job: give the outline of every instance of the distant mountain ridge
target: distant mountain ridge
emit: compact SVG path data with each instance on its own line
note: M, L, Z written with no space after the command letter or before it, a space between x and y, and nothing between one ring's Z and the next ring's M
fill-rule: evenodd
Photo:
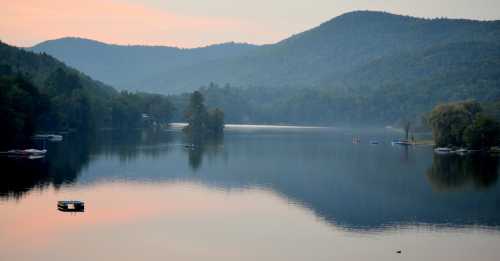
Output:
M166 47L122 46L110 45L74 38L49 41L34 46L31 50L48 53L101 81L115 85L117 88L157 92L166 94L190 91L210 82L229 83L235 86L264 86L268 88L328 88L332 89L358 88L369 85L373 88L424 78L438 66L438 72L453 75L462 74L481 66L489 60L496 64L500 39L500 21L478 21L458 19L424 19L381 12L357 11L336 17L310 30L292 36L275 44L257 46L242 44L226 44L194 49L181 49ZM478 57L452 48L474 44L482 48L472 48L476 52L483 52ZM430 56L426 59L421 59L421 54L429 53L438 50L445 65L436 61L435 57ZM418 71L415 66L410 69L397 63L403 61L407 64L418 63ZM431 78L438 79L444 75L433 74ZM470 59L470 63L463 62L463 57ZM443 70L449 64L452 71ZM497 77L494 71L488 77ZM472 50L468 47L464 52Z
M0 66L6 68L4 72L0 72L0 76L5 76L10 74L14 75L19 74L27 77L38 87L43 91L49 87L47 83L48 79L58 70L72 78L72 83L73 83L98 94L98 95L105 96L111 95L117 93L114 88L106 84L96 80L56 59L49 55L43 54L41 55L12 46L6 44L0 41Z
M226 43L191 49L183 49L174 47L160 46L122 45L107 44L93 40L71 37L45 41L29 49L36 52L42 52L47 53L88 74L94 78L110 84L122 89L141 90L147 90L147 86L141 86L140 81L157 74L162 74L171 69L210 61L224 57L230 57L239 55L257 47L253 45L240 43Z

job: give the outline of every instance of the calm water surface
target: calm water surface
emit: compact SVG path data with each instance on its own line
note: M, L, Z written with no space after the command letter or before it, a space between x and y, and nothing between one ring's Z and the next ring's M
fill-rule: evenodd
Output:
M39 161L0 160L0 260L455 260L500 260L500 188L498 182L498 158L484 156L435 156L430 147L393 147L389 142L401 134L387 130L357 130L326 128L261 128L257 126L229 127L223 139L211 141L196 149L184 149L184 139L180 131L118 133L104 132L92 137L70 136L60 143L49 144L47 158ZM86 204L85 213L64 213L57 210L55 202L67 199L83 200ZM351 144L353 135L361 136L361 144ZM379 140L381 145L369 145L370 138Z

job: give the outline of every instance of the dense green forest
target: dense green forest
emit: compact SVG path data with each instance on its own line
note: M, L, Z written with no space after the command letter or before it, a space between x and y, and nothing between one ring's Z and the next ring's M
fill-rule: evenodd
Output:
M93 80L87 76L67 66L46 54L37 54L0 43L0 113L2 121L2 137L10 137L1 139L2 147L11 146L17 143L25 141L36 131L42 132L51 131L87 131L102 128L126 129L168 123L174 111L173 105L166 96L143 93L118 92L111 87Z
M423 125L422 118L438 104L446 102L475 98L485 106L485 112L500 120L500 104L499 99L500 89L497 85L491 86L490 96L481 98L477 96L482 94L487 90L478 90L471 86L469 90L478 92L476 96L470 93L458 95L456 88L449 88L445 90L430 85L425 87L429 93L423 94L416 89L394 85L364 92L354 90L336 91L326 88L317 88L273 89L255 87L251 88L238 88L228 85L222 86L212 83L207 86L203 86L199 90L205 98L206 106L221 108L225 113L226 122L237 123L271 123L325 125L348 125L352 126L369 125L381 126L388 125L398 125L408 121L412 122L413 127ZM169 96L177 108L186 108L189 101L189 93L178 95ZM183 121L184 115L180 112L175 112L174 121Z

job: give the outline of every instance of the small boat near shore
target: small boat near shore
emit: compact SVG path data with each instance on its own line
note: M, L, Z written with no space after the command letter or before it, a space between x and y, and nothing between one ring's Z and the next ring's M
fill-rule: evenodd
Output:
M15 150L11 150L3 152L0 152L0 155L17 158L37 159L43 158L47 152L47 150L43 149L44 150L32 149L17 150L19 149Z
M413 144L411 143L407 140L394 140L390 142L392 143L390 144L394 145L409 146Z
M434 149L435 153L440 154L449 154L454 152L451 148L443 147L439 147Z
M38 134L31 137L33 138L31 139L36 140L41 140L53 142L59 142L63 140L63 136L62 135L54 134Z
M467 149L461 148L455 151L454 152L459 155L462 156L464 156L470 153L471 153L471 151Z

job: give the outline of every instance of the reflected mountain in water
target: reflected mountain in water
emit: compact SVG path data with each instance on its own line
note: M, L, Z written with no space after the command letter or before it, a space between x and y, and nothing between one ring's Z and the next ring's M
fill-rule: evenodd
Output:
M176 130L164 132L140 132L126 133L104 132L95 137L66 139L63 143L50 145L48 158L34 165L2 162L2 168L17 175L4 175L0 192L4 201L21 195L34 188L42 188L50 184L56 187L66 184L76 186L115 180L124 180L128 182L196 182L211 187L230 191L250 188L261 188L270 190L286 198L292 203L308 208L325 221L348 230L367 230L374 231L391 227L425 223L438 226L450 226L457 227L473 225L495 227L500 226L500 189L498 183L498 159L488 157L437 157L429 147L402 148L388 145L393 135L381 133L360 135L362 140L368 140L376 135L382 144L376 146L365 144L352 145L352 134L329 130L292 131L286 132L278 130L257 132L239 131L227 131L223 139L209 141L191 148L185 146L186 141L181 132Z

